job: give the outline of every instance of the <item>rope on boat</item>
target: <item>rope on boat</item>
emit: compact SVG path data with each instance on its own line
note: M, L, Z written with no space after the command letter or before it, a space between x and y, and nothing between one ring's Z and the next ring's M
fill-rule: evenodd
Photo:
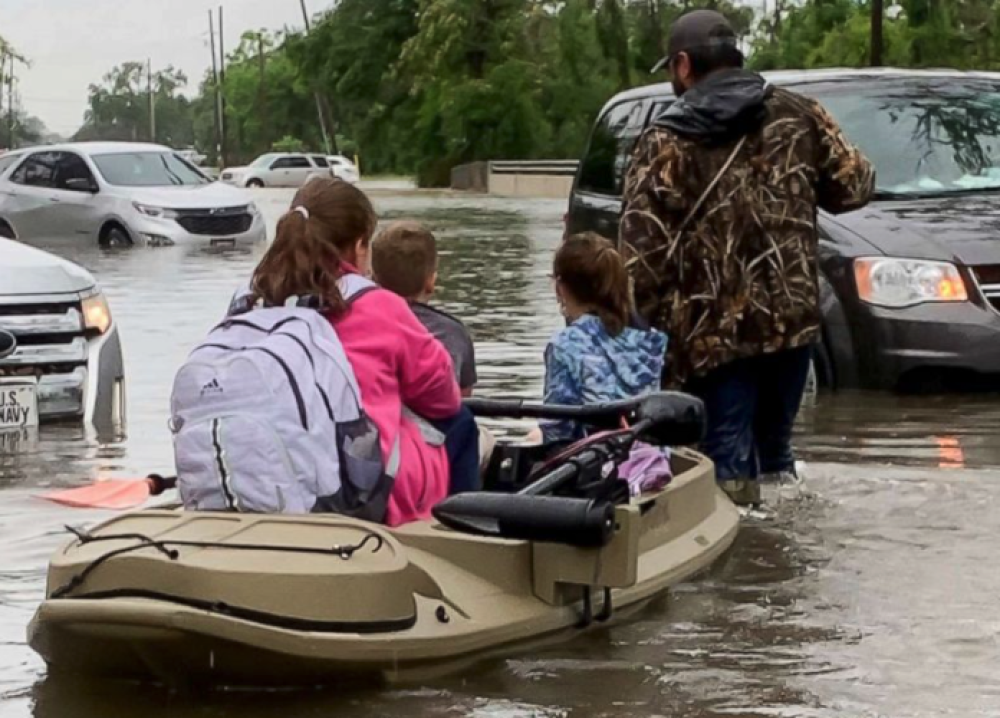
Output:
M377 553L385 544L385 539L378 533L368 532L357 544L337 545L327 548L284 546L261 544L226 543L177 540L160 540L138 533L114 534L95 536L85 530L66 525L66 530L76 536L81 545L105 541L134 540L136 544L112 550L94 560L62 586L53 590L50 596L57 599L64 597L79 587L95 569L110 559L135 551L147 548L154 548L172 561L180 559L180 552L170 547L186 547L208 549L216 548L243 551L263 551L337 556L345 561L351 559L355 553L374 541L375 545L370 552Z

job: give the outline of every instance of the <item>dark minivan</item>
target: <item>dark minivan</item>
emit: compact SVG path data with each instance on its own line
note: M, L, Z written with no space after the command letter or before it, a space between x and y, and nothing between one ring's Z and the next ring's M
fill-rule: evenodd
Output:
M815 353L818 380L827 386L887 389L1000 376L1000 74L885 69L790 71L765 74L770 82L819 100L838 120L848 137L862 148L877 167L877 195L866 209L834 217L821 212L819 219L821 300L824 314L823 341ZM567 215L567 233L594 230L612 239L617 236L623 177L637 136L674 100L670 84L657 84L618 94L603 108L576 176Z

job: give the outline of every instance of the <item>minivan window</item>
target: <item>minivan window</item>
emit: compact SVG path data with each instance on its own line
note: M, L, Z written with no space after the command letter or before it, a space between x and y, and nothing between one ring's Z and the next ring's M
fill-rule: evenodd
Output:
M107 183L116 186L137 187L182 186L206 184L211 181L190 164L171 152L131 152L92 155L92 160Z
M54 186L55 170L60 158L60 152L37 152L31 155L16 169L11 178L14 183L27 186L42 187L50 188Z
M647 103L643 100L621 102L609 108L596 124L592 134L587 153L582 163L578 184L578 190L617 197L621 194L624 175L635 143L642 130Z
M820 101L836 119L850 140L857 143L875 165L878 189L887 193L920 196L1000 189L1000 82L974 79L910 78L896 80L807 85L793 88Z
M326 158L322 156L317 156L313 155L312 159L316 166L323 168L328 168L329 164Z

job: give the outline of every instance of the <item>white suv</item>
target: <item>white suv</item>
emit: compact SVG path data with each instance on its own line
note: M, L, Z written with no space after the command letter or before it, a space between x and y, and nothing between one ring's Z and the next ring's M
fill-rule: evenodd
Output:
M4 347L0 361L0 450L14 442L6 441L10 436L41 421L58 420L84 421L106 431L121 432L125 429L126 406L124 367L118 329L104 297L91 274L77 265L15 241L0 238L0 346Z
M300 187L314 177L329 177L332 173L328 160L325 156L300 153L269 153L259 157L246 167L235 167L223 169L220 178L223 182L240 187L258 188L269 187Z
M230 245L266 239L265 223L248 193L216 182L165 146L134 143L72 143L12 151L0 156L0 236L25 240L61 237L90 240L108 246L193 244Z

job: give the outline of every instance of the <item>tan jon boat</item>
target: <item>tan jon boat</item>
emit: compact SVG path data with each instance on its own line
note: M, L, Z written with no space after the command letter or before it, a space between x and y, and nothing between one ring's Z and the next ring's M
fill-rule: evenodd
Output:
M737 511L717 488L711 463L694 452L678 451L674 456L676 479L663 491L634 504L616 507L617 531L608 546L596 549L464 535L435 524L416 524L393 530L335 516L295 517L195 513L159 510L134 512L103 523L89 534L103 540L69 544L51 560L47 597L29 626L29 643L46 659L52 672L192 683L251 685L310 685L364 672L390 679L463 661L548 634L571 631L588 622L582 586L593 587L590 621L604 618L604 587L610 588L613 612L638 606L707 568L733 541L739 521ZM156 547L137 548L142 536L155 540L219 544L212 547L165 544L170 557ZM58 599L51 596L90 568L89 573ZM361 547L339 555L331 546Z
M392 680L447 670L529 642L571 634L636 608L704 570L732 544L739 524L738 511L717 487L711 462L697 452L681 449L672 454L674 477L664 490L613 506L604 504L607 531L597 547L476 535L428 522L392 529L334 515L280 516L153 510L132 512L107 521L68 544L51 560L46 597L29 626L29 644L48 661L51 673L162 681L176 685L306 686L370 677ZM691 408L666 394L662 406Z

